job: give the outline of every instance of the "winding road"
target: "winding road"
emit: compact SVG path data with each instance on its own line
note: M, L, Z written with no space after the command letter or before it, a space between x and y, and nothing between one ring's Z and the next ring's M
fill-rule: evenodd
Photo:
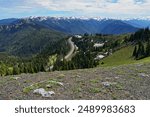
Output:
M72 57L76 48L74 42L72 42L72 38L71 36L68 40L68 43L70 47L70 49L68 53L65 57L66 60L70 60Z

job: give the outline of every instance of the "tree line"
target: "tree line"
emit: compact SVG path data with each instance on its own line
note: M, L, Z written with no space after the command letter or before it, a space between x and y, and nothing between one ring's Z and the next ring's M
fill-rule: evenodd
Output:
M148 40L148 41L144 43L140 41L138 43L135 47L133 53L133 55L132 56L136 59L141 59L147 57L149 57L150 55L150 40Z
M150 38L150 32L149 28L144 28L146 29L141 29L136 32L133 34L132 33L128 41L135 42L139 42L140 41L145 42L146 41L147 42Z

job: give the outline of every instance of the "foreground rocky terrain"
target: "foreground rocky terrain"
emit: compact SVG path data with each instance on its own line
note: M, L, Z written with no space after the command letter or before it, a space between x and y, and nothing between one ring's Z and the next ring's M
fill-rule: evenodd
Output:
M42 73L32 74L23 74L15 76L12 76L0 77L0 99L13 100L11 99L19 100L23 99L27 100L31 100L31 99L35 100L42 99L54 100L63 99L69 100L70 99L87 99L94 100L99 99L97 100L106 99L111 100L111 99L115 100L116 98L117 100L124 99L122 100L131 99L150 99L150 64L146 63L144 64L139 64L127 65L115 67L107 67L103 68L101 67L90 69L79 70L67 71L59 71Z

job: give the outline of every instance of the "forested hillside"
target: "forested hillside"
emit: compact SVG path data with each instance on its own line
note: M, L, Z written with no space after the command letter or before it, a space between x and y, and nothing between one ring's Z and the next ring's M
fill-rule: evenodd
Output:
M133 57L135 57L135 59L141 59L147 57L149 57L150 55L150 31L147 27L146 29L142 29L136 32L135 34L131 35L130 40L131 42L135 42L136 43L135 46L133 53Z
M34 23L25 22L23 19L16 24L13 24L0 26L0 58L1 56L0 63L1 68L0 73L2 75L7 75L25 73L33 73L41 71L45 71L45 67L47 63L48 57L53 54L56 54L65 53L65 52L67 48L64 49L64 46L66 46L66 41L67 35L61 32L56 31L45 28ZM63 50L63 52L60 51Z
M42 51L46 46L51 44L53 47L53 43L54 44L66 36L66 34L56 31L48 29L44 27L42 27L34 23L30 23L26 22L23 20L14 25L13 24L9 25L0 26L0 50L1 52L5 52L9 53L13 55L22 56L31 56L38 53Z

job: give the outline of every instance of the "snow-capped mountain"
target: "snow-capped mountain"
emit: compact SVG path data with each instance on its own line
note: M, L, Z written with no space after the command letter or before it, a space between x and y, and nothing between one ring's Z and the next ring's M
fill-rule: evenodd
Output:
M132 19L118 19L102 18L96 17L98 18L93 18L79 17L81 18L73 17L51 17L45 16L47 17L40 17L32 16L30 17L24 18L11 20L11 21L7 19L3 20L0 20L0 25L8 25L6 26L9 30L9 27L16 27L22 24L22 23L35 24L46 28L55 30L63 32L70 34L78 34L91 33L95 33L112 34L116 34L131 33L136 31L140 28L150 27L150 20L148 19L143 19L145 18L140 19L136 18ZM2 27L4 28L4 26L0 26L2 31ZM4 22L6 23L3 23Z
M43 26L47 28L52 29L63 32L70 34L78 34L91 33L95 33L112 34L118 34L129 33L134 32L138 30L139 29L131 25L120 20L111 19L107 18L87 18L83 17L79 18L73 17L28 17L28 18L21 19L24 20L29 23L33 22L39 25Z
M124 21L126 23L127 23L135 27L140 28L144 28L149 27L150 29L150 19L146 19L142 18L143 19L136 18L138 19L131 19L121 20Z

